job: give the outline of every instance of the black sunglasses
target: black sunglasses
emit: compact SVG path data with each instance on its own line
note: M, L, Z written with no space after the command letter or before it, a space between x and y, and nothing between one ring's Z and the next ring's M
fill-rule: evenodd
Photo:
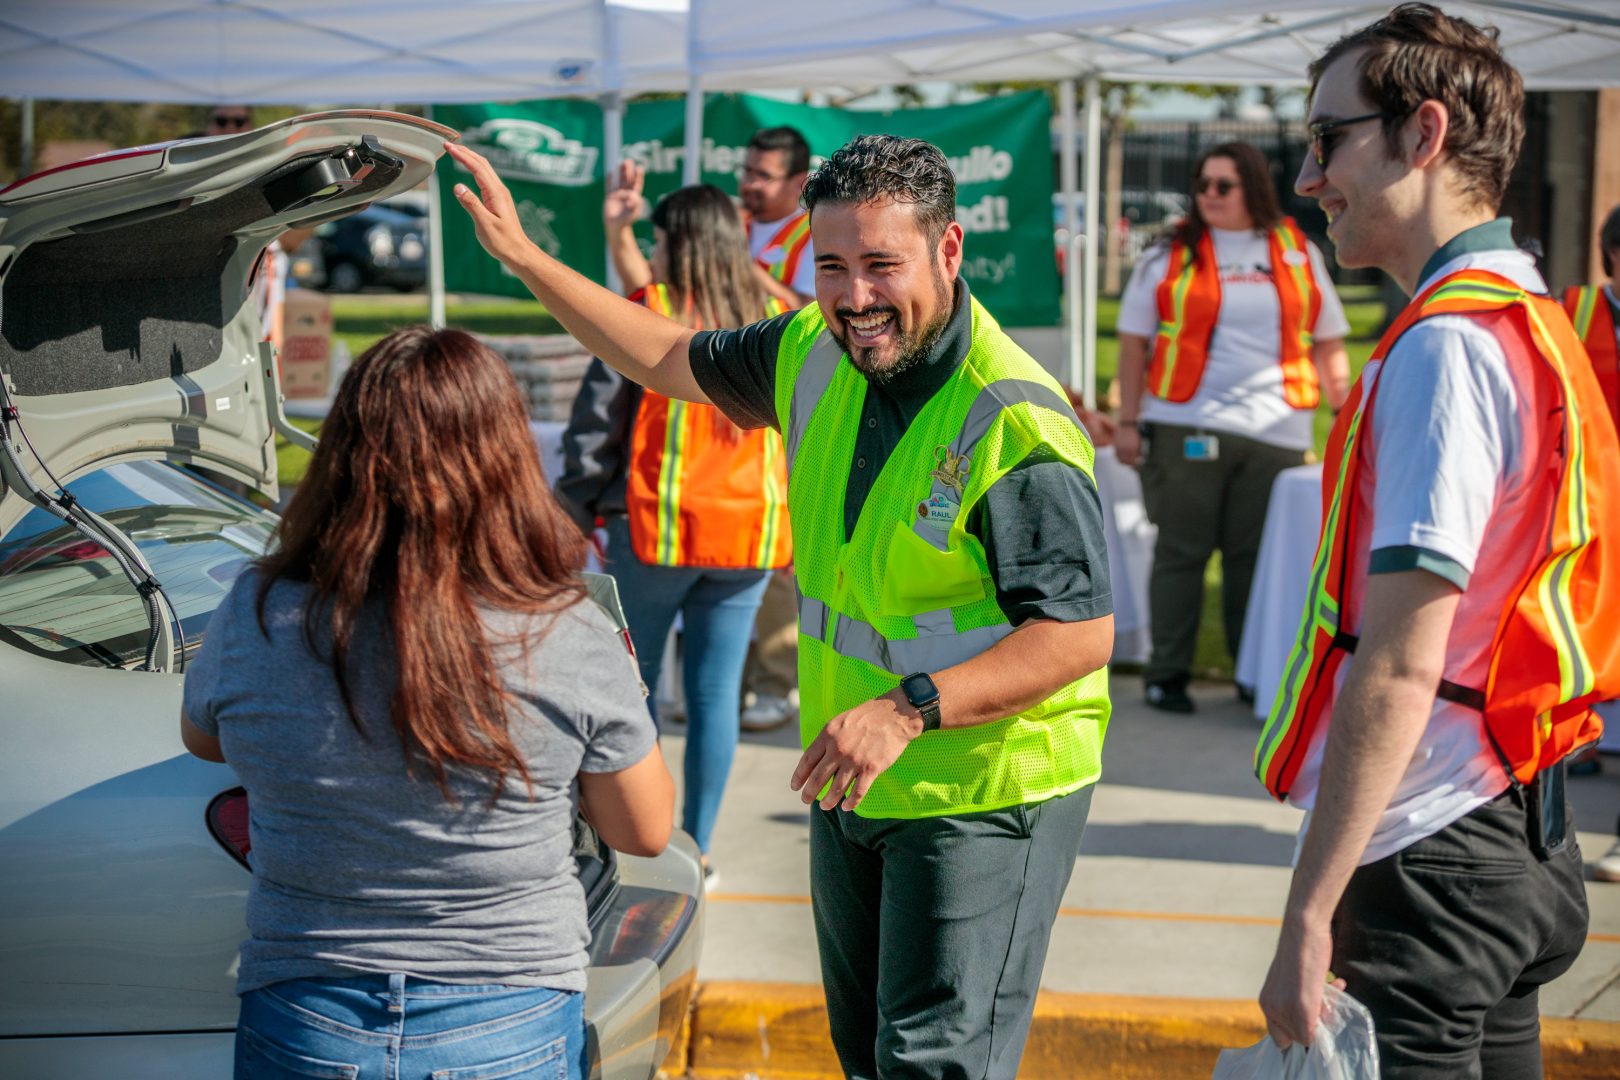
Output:
M213 114L208 119L208 123L212 126L227 129L246 130L251 123L251 117L244 114Z
M1339 130L1348 126L1386 117L1386 113L1380 111L1343 119L1318 122L1308 125L1307 130L1315 161L1320 169L1325 169L1342 135L1336 134Z
M1208 178L1200 177L1196 183L1196 193L1201 194L1206 194L1213 188L1217 195L1224 197L1240 186L1239 182L1226 178Z

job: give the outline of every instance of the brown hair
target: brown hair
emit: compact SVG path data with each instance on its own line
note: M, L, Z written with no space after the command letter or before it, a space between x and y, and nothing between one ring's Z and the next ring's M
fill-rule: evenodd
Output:
M1199 157L1192 172L1190 187L1193 196L1189 212L1171 229L1171 239L1182 244L1194 253L1195 260L1199 244L1208 228L1200 213L1196 196L1203 167L1211 158L1226 158L1234 163L1241 183L1246 210L1256 230L1270 230L1282 220L1283 214L1266 158L1257 148L1247 142L1231 141L1212 146Z
M1405 3L1393 9L1385 17L1336 41L1309 68L1312 96L1324 71L1349 52L1366 48L1360 63L1360 94L1381 113L1385 143L1391 157L1402 154L1400 132L1407 118L1425 101L1434 99L1445 106L1450 121L1444 147L1461 183L1461 194L1494 211L1500 206L1524 138L1524 91L1521 77L1500 52L1496 27L1481 28L1424 3Z
M280 578L309 584L303 632L315 655L323 623L330 639L329 661L351 722L366 735L355 709L346 662L359 614L369 600L383 605L397 664L390 713L410 771L413 762L425 764L446 798L451 798L446 770L455 765L490 772L496 795L510 772L530 783L529 771L507 728L507 695L478 611L480 606L532 614L558 610L582 599L586 541L548 493L517 386L503 360L469 333L418 326L398 330L363 352L338 389L305 478L282 516L273 550L262 559L258 609L262 631L267 593Z
M667 285L671 292L676 318L688 323L694 315L704 329L732 328L760 319L765 312L766 294L754 277L747 235L731 197L713 185L699 184L680 188L658 201L651 215L652 224L666 233Z

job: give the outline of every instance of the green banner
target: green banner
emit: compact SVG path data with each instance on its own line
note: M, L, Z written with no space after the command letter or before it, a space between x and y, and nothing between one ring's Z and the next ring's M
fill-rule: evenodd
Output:
M1060 291L1053 250L1052 166L1047 95L1037 90L948 108L866 112L819 108L746 95L710 95L705 103L702 179L734 194L748 139L760 127L791 125L804 134L817 161L859 134L884 133L921 138L938 145L950 160L958 185L957 217L967 235L963 272L976 296L1005 326L1053 325L1058 321ZM599 282L605 275L600 209L603 195L600 109L592 102L542 101L512 105L463 106L435 108L434 118L464 132L463 141L490 158L511 188L530 234L541 247ZM684 103L678 99L630 104L623 123L623 154L647 168L646 195L654 200L679 186L684 160ZM467 178L447 157L438 166L445 197L445 264L448 289L521 296L527 290L479 250L469 223L449 196L449 185Z

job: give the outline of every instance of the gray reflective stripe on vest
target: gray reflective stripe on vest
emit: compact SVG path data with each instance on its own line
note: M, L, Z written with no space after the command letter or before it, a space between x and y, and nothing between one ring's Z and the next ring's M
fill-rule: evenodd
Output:
M804 597L801 593L799 597L798 615L800 632L820 641L825 639L829 610L822 601Z
M786 436L787 467L791 477L796 456L816 407L831 385L844 352L843 348L825 328L813 342L809 353L796 378L791 398Z
M915 638L885 639L877 629L864 621L845 615L838 616L830 647L840 656L860 660L899 676L921 671L935 672L976 657L1012 632L1011 624L1004 623L958 632L949 608L916 615L913 620L919 635ZM799 621L800 632L825 643L829 609L822 601L800 596Z
M977 395L969 409L959 434L949 447L953 459L965 456L970 462L978 445L1004 410L1017 403L1028 402L1059 413L1081 426L1069 400L1043 384L1021 379L1005 379L988 384ZM926 515L926 506L940 499L959 504L963 495L936 475L926 504L913 522L913 533L940 551L948 550L949 522L934 523Z

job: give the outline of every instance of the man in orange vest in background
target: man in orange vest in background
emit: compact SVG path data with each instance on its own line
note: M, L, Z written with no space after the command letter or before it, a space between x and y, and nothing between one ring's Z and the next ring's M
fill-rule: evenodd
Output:
M809 215L799 204L811 161L808 144L800 132L789 126L757 130L748 143L744 166L739 175L739 197L749 218L750 250L755 259L757 273L768 294L794 311L815 300L814 252L809 230ZM744 731L769 731L798 719L797 662L797 598L791 567L774 573L761 603L744 678L744 700L740 723Z
M1565 289L1563 303L1588 353L1611 414L1620 425L1620 206L1615 206L1604 219L1598 238L1603 270L1609 281Z
M1311 148L1296 189L1321 203L1341 265L1383 268L1413 299L1380 342L1334 426L1325 458L1323 532L1300 634L1256 754L1256 771L1271 793L1307 810L1276 953L1259 1000L1277 1044L1311 1043L1330 977L1372 1011L1384 1079L1540 1077L1539 988L1569 969L1584 943L1588 920L1581 861L1563 794L1563 758L1601 734L1589 706L1620 691L1620 447L1581 343L1497 210L1523 138L1523 84L1489 33L1424 4L1407 4L1336 43L1311 66Z
M739 174L738 195L749 221L750 251L759 265L759 275L766 290L789 310L796 310L813 301L815 292L814 253L810 238L808 213L799 204L810 166L810 150L802 134L792 127L781 126L757 130L747 145L745 163Z
M1598 243L1603 271L1610 280L1585 286L1567 288L1563 297L1564 306L1584 344L1611 414L1620 427L1620 206L1615 206L1606 217L1599 232ZM1620 824L1616 824L1616 839L1605 854L1590 864L1594 880L1620 883ZM1596 747L1573 764L1570 771L1596 772L1601 766ZM1603 750L1611 752L1620 746L1620 733L1605 732ZM1607 715L1612 719L1616 713L1611 710Z

